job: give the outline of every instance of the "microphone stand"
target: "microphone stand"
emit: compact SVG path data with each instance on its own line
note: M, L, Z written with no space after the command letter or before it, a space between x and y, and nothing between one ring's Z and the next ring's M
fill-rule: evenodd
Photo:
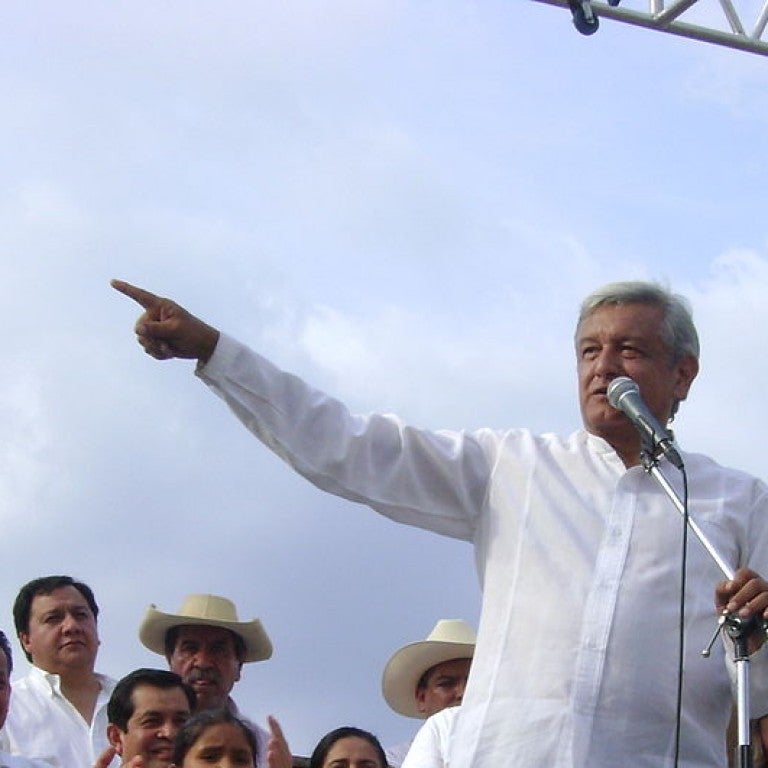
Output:
M758 629L758 624L765 631L764 623L759 621L753 616L745 620L732 612L721 616L714 634L707 648L702 651L703 656L708 657L719 633L723 631L730 637L734 644L734 659L737 677L738 768L752 768L752 755L750 739L749 694L749 655L747 649L747 641L749 636ZM659 484L686 521L688 525L728 580L733 580L734 573L709 540L692 517L686 513L686 509L676 492L658 466L658 456L646 446L643 439L644 446L641 452L641 462L643 467Z

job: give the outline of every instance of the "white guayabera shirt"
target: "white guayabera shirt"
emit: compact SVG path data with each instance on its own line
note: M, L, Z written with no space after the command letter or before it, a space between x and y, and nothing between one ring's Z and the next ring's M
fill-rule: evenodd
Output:
M354 416L340 403L283 371L223 334L212 358L196 371L260 440L318 487L369 506L393 519L473 542L484 601L471 675L451 740L449 768L617 768L660 768L673 765L681 539L681 518L657 483L638 466L627 470L609 443L580 429L568 438L520 431L431 432L412 428L392 415ZM681 768L718 768L725 764L725 730L731 706L730 680L722 644L708 660L699 655L715 627L713 589L723 576L697 541L689 549ZM768 490L763 483L696 454L685 454L692 515L731 567L747 566L768 575ZM751 658L753 716L768 713L768 666L764 649ZM680 473L663 460L661 467L681 495Z

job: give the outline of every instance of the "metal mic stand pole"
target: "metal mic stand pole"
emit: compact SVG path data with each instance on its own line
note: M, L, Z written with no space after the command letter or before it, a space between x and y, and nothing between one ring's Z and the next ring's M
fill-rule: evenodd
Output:
M720 616L717 628L708 646L702 653L705 657L709 656L711 649L721 630L725 631L734 642L734 659L737 675L737 711L739 768L752 768L752 754L750 741L749 694L749 655L747 649L747 640L750 634L760 626L765 632L765 622L759 622L754 616L746 620L733 613ZM685 507L676 492L658 466L658 458L650 451L643 449L641 456L643 468L657 481L686 521L688 525L728 580L732 580L735 574L704 534L694 519L686 513Z

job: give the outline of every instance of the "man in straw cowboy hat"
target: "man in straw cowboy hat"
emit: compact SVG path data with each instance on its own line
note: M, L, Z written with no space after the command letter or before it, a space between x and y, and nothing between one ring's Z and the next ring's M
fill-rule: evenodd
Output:
M473 630L465 621L453 619L440 619L425 640L409 643L395 652L386 664L382 677L382 691L385 699L393 710L408 717L426 719L446 708L455 706L461 703L475 649L476 636ZM388 749L387 755L390 765L396 766L401 763L411 744L407 743Z
M272 654L272 644L259 619L240 621L234 603L226 598L208 594L192 594L187 596L176 614L162 612L154 605L149 606L139 628L139 637L143 645L154 652L165 656L171 670L177 674L196 692L196 711L224 707L243 719L230 695L235 683L240 679L243 664L269 659ZM246 720L255 734L259 748L259 757L265 757L269 733L257 725Z

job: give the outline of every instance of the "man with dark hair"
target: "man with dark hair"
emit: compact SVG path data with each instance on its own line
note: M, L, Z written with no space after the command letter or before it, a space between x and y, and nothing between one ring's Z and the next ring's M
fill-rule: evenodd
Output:
M107 709L109 724L106 731L110 746L101 756L96 764L97 768L107 767L115 754L119 755L124 766L140 766L144 768L166 768L171 762L174 740L178 732L191 715L195 707L195 693L178 675L170 671L143 668L134 671L124 677L116 684L109 701Z
M606 286L585 299L575 327L575 365L582 425L569 435L535 434L527 428L433 431L415 428L392 414L352 414L341 402L313 388L170 301L117 280L112 286L137 301L145 310L135 327L140 344L152 357L197 359L196 373L265 445L321 489L369 506L392 519L472 542L483 587L483 603L472 673L460 707L447 738L451 768L558 766L562 768L613 768L620 766L718 768L725 763L725 731L732 700L733 647L718 642L707 660L698 653L709 641L719 613L767 622L768 618L768 488L763 482L696 453L651 450L633 421L611 403L614 381L631 378L654 421L666 426L687 396L700 367L698 338L686 300L657 284L631 281ZM727 564L734 577L725 580L708 552L694 541L686 550L686 611L681 622L680 572L684 533L676 508L643 465L654 459ZM753 716L768 715L768 655L754 652L750 675ZM764 631L751 637L751 654L764 645ZM684 670L678 711L678 670ZM685 643L681 643L678 624L685 628Z
M55 575L34 579L20 589L13 607L14 621L19 642L32 667L28 675L15 683L14 695L5 728L11 752L44 760L62 768L90 768L107 745L106 730L107 725L106 706L115 681L94 671L99 642L97 627L98 608L92 591L87 585L68 576Z
M10 677L13 667L11 648L5 633L0 630L0 737L8 712L12 689ZM0 765L4 768L50 768L47 764L10 754L0 745Z
M226 598L208 594L191 594L185 598L177 613L164 613L152 605L146 611L139 630L139 637L144 647L165 656L171 670L179 675L196 693L196 712L217 708L226 708L246 722L252 730L259 747L259 763L263 765L270 736L267 731L243 718L231 696L232 689L240 678L243 664L268 659L272 653L272 644L259 619L240 621L234 603Z
M50 595L55 589L70 587L75 588L86 602L95 621L98 617L99 609L92 591L90 587L82 582L76 581L71 576L48 576L35 579L27 583L20 589L13 606L13 615L17 634L28 631L34 598L39 595ZM23 650L28 661L33 662L32 656L29 651L23 646Z

